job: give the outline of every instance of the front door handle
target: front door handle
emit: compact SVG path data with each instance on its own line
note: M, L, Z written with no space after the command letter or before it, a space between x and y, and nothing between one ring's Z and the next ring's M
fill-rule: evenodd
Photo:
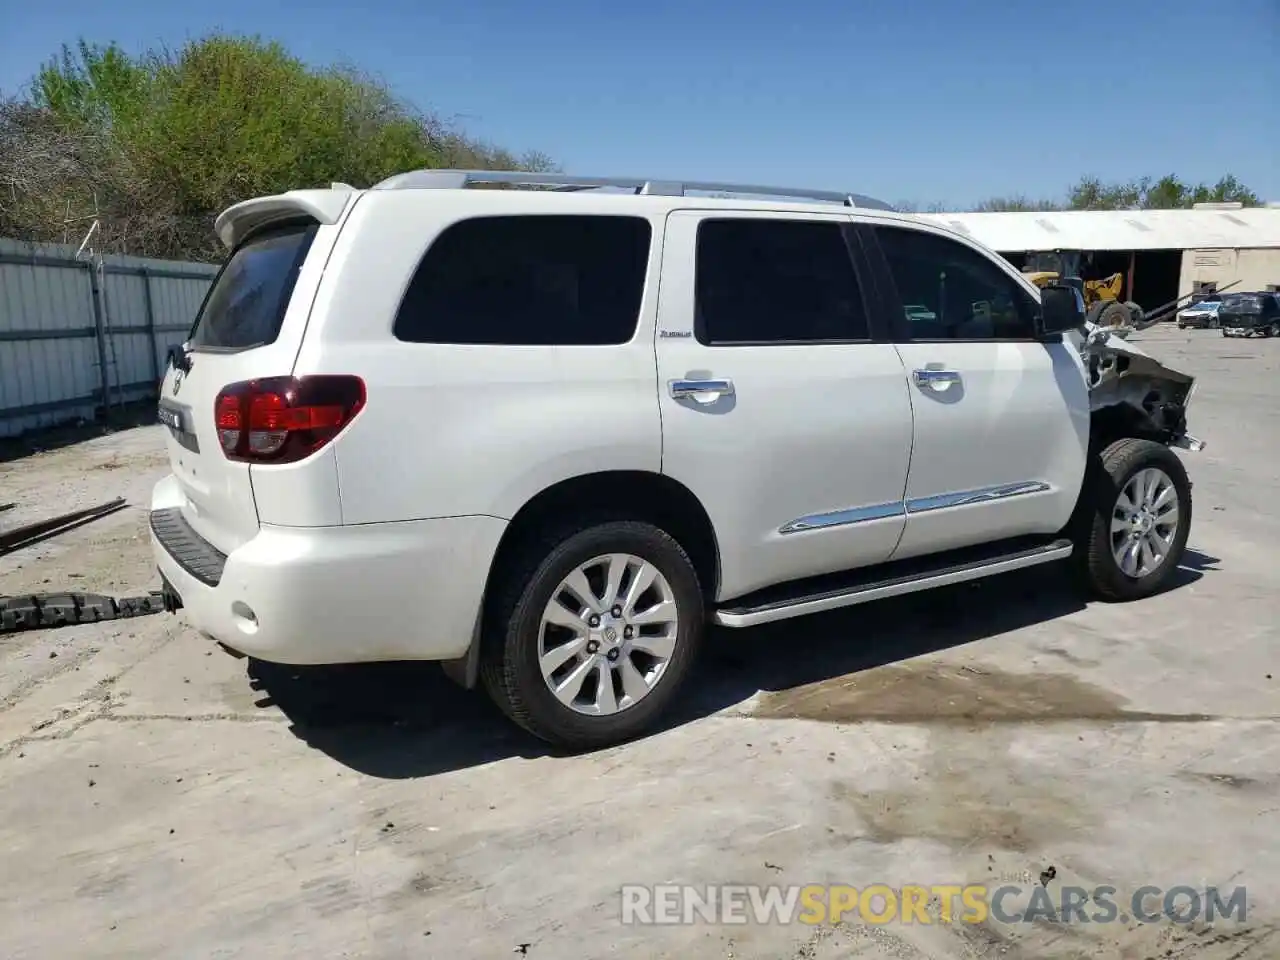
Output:
M669 389L671 397L675 399L691 398L701 403L709 403L719 398L734 395L734 386L732 381L727 379L707 379L703 380L673 380L669 382Z
M935 369L918 369L913 371L913 379L917 386L923 389L928 389L940 392L945 391L953 385L958 385L961 381L960 374L955 371Z

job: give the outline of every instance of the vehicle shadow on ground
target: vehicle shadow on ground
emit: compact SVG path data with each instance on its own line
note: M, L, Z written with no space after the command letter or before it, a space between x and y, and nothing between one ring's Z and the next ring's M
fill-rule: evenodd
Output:
M742 703L760 692L778 692L969 644L1083 610L1084 596L1055 568L1034 568L993 578L749 629L712 629L700 662L667 722L654 735ZM288 718L292 732L309 745L358 772L389 779L419 778L517 756L527 758L557 754L507 720L481 691L467 691L450 682L435 663L394 663L332 667L293 667L248 660L250 685L262 694L257 706L279 708ZM1168 590L1177 590L1217 570L1218 559L1190 550Z

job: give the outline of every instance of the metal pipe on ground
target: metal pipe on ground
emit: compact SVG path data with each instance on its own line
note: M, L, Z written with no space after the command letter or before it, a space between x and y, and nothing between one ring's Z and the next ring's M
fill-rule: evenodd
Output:
M83 510L74 511L0 532L0 556L5 555L106 516L122 509L128 505L124 498L115 499Z
M1200 291L1194 291L1167 302L1146 312L1140 324L1136 329L1144 329L1173 316L1178 312L1179 306L1184 300L1189 300ZM1238 285L1241 281L1236 279L1214 292L1220 294Z

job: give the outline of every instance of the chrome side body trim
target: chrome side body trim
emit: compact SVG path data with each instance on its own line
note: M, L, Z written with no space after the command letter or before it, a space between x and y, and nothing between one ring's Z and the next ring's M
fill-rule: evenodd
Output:
M902 501L851 508L800 517L785 524L779 529L779 533L785 535L810 530L831 528L852 524L904 516L906 511Z
M994 501L1011 497L1049 491L1051 486L1041 481L1024 481L901 501L850 508L805 516L792 520L780 527L778 532L783 535L819 529L824 529L971 504Z
M906 512L910 514L1002 499L1029 494L1049 491L1051 486L1041 481L1024 481L1013 483L906 500Z

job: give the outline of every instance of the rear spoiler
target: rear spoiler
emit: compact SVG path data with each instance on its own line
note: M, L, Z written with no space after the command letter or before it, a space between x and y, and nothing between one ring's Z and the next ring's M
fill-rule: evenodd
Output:
M349 185L336 183L329 189L296 190L277 195L264 196L244 201L229 207L216 218L214 225L216 234L228 250L232 249L252 230L274 221L302 216L309 217L324 225L331 225L338 221L355 191Z

